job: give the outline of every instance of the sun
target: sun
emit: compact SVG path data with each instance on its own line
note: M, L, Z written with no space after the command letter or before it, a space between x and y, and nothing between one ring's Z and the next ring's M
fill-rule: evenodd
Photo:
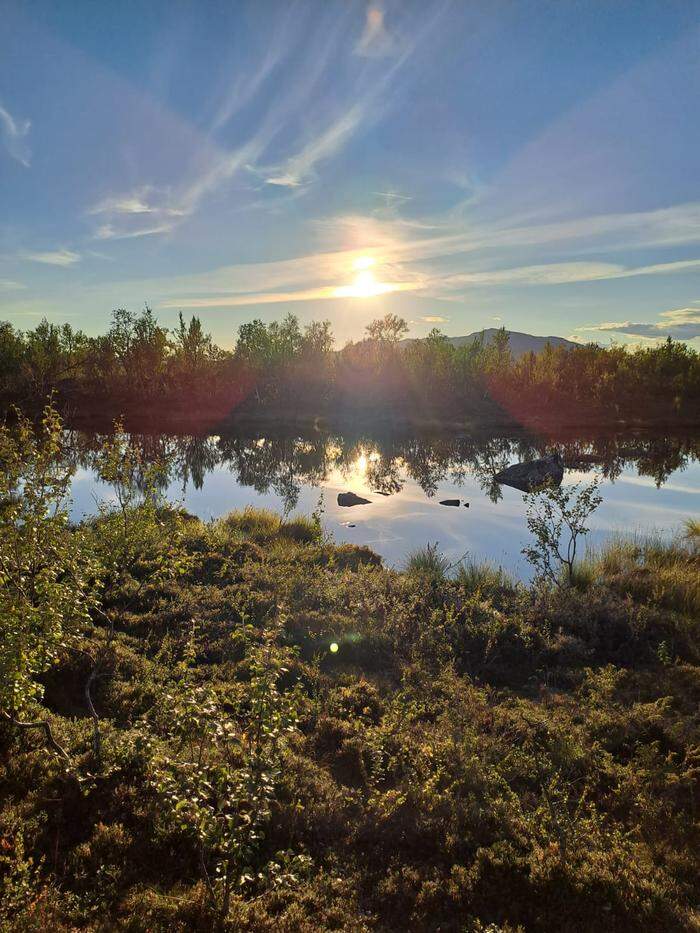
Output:
M352 281L349 285L341 286L335 289L335 297L368 298L396 290L396 287L392 284L378 281L373 268L376 264L376 259L368 255L361 255L354 259L352 266L355 273Z
M387 290L385 284L377 281L374 273L369 269L364 269L357 273L350 287L348 294L355 297L362 298L372 297L379 294Z
M365 270L369 269L376 264L376 260L372 256L364 255L356 258L353 263L353 268L356 270Z

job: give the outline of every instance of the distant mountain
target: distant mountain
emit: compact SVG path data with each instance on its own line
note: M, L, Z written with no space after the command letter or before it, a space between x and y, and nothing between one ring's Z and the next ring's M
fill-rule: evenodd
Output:
M574 342L558 336L539 336L518 332L508 331L510 349L513 357L517 358L531 351L537 353L541 352L547 343L554 347L562 347L570 349L576 346ZM458 347L466 345L483 337L485 344L491 342L498 329L494 328L489 328L463 336L449 337L448 340L453 346ZM413 342L410 339L402 342Z

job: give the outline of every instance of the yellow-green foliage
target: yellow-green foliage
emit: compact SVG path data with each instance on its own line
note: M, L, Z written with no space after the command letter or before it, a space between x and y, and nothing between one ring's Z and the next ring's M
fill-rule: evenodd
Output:
M590 555L579 573L585 573L594 578L602 578L619 592L628 593L640 602L648 601L657 605L661 605L697 620L700 616L700 527L697 521L689 520L685 525L684 533L675 540L667 543L654 536L619 538L612 541L602 548L598 554Z
M302 543L308 543L318 540L320 533L318 524L311 518L304 516L295 516L284 519L278 514L267 509L248 506L243 511L233 512L218 521L220 526L229 535L257 543L263 543L282 538Z
M460 563L456 570L456 579L469 593L495 594L502 590L512 591L516 584L501 567L485 562L478 562L469 560Z
M38 431L34 432L28 420L21 418L14 431L0 424L0 607L0 713L9 718L22 717L43 692L41 677L51 665L60 649L89 621L89 610L96 605L99 583L97 562L87 547L83 530L71 531L68 525L67 499L72 470L61 461L61 424L55 409L47 408Z
M406 559L404 566L405 573L410 577L429 583L438 583L444 580L450 567L450 562L438 549L437 543L429 544L410 553Z

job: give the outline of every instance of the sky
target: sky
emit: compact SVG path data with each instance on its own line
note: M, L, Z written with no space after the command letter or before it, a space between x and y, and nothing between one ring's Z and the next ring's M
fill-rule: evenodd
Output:
M268 322L292 311L303 321L330 319L339 343L360 338L368 322L391 311L409 320L411 336L423 336L436 326L451 336L494 327L603 343L647 344L670 335L700 349L700 0L570 0L418 0L294 0L132 2L0 0L0 318L26 331L45 318L96 334L107 329L113 308L151 306L163 325L174 326L178 313L197 314L220 346L232 347L239 324L256 317Z

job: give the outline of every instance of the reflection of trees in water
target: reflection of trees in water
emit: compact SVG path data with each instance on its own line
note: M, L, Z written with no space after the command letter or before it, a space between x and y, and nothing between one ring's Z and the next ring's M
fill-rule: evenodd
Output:
M530 459L558 449L570 469L588 470L594 466L608 479L615 480L626 465L635 464L639 475L652 477L660 487L672 473L700 458L700 438L644 437L628 435L567 438L563 440L496 436L441 435L414 437L385 435L333 436L316 434L308 437L235 435L214 437L133 434L129 440L138 449L144 464L158 460L168 465L163 477L163 486L179 479L184 493L189 483L200 490L208 473L221 466L230 470L240 485L247 486L262 494L273 491L280 497L287 512L297 506L302 485L320 486L334 469L349 481L360 472L369 487L379 493L392 495L401 491L407 479L416 482L428 497L433 497L444 480L460 486L468 475L474 476L485 493L496 503L503 495L493 476L512 462ZM68 455L78 465L90 468L103 435L66 432Z
M261 494L273 491L282 499L285 512L289 512L297 505L302 485L318 485L326 478L329 467L329 448L325 439L320 437L312 439L282 437L282 438L228 436L219 438L218 445L221 464L226 466L235 476L241 485L251 487Z

